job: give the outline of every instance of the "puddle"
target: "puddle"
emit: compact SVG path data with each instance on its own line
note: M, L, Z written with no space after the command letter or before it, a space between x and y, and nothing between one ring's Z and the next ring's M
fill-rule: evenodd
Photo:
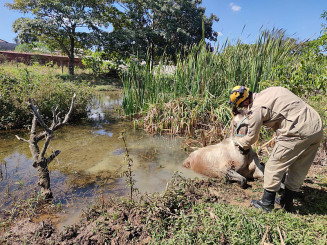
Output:
M94 98L89 116L92 120L89 124L77 125L69 125L56 131L55 136L51 143L48 151L62 150L60 154L49 166L52 189L55 203L61 202L67 214L62 219L59 227L74 224L76 216L100 194L121 196L128 193L125 181L121 176L122 171L126 169L125 148L119 132L126 129L126 139L128 151L133 161L133 170L136 187L142 193L162 192L166 187L167 183L176 170L186 177L200 177L191 170L183 168L181 164L187 155L181 150L181 139L177 137L147 135L143 130L135 130L130 122L119 120L117 108L121 105L121 95L109 93L99 93ZM28 145L17 140L14 133L1 132L0 137L0 195L4 198L0 198L0 210L8 208L14 201L24 198L28 198L34 192L38 192L37 181L37 172L33 167ZM21 131L15 134L27 138Z

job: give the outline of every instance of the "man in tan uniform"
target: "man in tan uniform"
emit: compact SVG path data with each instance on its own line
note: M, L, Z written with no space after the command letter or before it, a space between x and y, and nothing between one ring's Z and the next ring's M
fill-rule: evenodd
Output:
M268 88L258 93L251 93L248 88L241 86L233 87L230 97L231 103L238 107L249 107L250 110L248 115L249 123L247 136L235 138L235 144L244 150L249 149L257 140L259 136L261 125L270 126L277 134L276 142L269 159L265 165L264 180L264 193L261 200L252 200L251 203L256 207L270 212L274 207L276 192L279 191L283 176L286 172L285 186L285 190L280 199L280 204L285 210L290 211L293 205L293 198L295 193L299 190L312 163L317 152L320 142L323 137L323 126L321 118L317 112L300 98L285 88L281 87L274 87Z

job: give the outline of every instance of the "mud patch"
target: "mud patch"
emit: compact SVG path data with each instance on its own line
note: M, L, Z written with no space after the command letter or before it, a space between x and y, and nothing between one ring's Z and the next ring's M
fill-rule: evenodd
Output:
M31 218L22 217L3 230L1 235L3 244L20 244L24 243L31 244L143 244L156 243L156 228L159 223L163 233L159 235L165 239L174 237L174 229L184 216L200 221L205 217L195 217L192 209L204 207L203 214L209 214L210 220L220 220L211 204L221 204L225 207L233 206L240 210L240 216L243 221L246 216L240 207L250 207L250 199L260 198L263 192L262 181L249 181L248 189L241 189L237 183L228 183L221 179L187 179L175 174L162 193L144 194L134 197L135 203L125 198L115 198L107 196L102 196L77 219L70 223L58 225L53 217L37 214ZM306 224L311 214L327 216L327 210L326 204L327 200L326 166L324 162L320 162L313 165L299 194L295 201L295 214L303 216ZM217 238L220 243L230 244L228 236L224 236ZM204 226L200 224L194 232L195 234L204 232ZM293 232L294 227L288 231ZM229 213L223 214L228 217ZM252 210L248 211L253 214Z

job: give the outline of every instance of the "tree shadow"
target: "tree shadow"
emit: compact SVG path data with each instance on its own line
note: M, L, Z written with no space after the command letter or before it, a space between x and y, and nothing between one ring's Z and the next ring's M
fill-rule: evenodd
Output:
M312 214L325 215L327 214L327 191L323 188L316 188L307 186L303 186L301 189L302 191L298 193L299 194L295 197L294 204L294 211L292 212L296 212L302 215Z

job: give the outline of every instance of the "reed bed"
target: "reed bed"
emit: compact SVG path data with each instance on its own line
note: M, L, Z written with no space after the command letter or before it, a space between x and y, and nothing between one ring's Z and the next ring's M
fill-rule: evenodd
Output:
M212 52L204 42L192 47L186 56L179 56L172 72L166 72L169 65L164 56L152 70L148 61L144 65L134 60L128 64L128 69L123 73L122 78L124 88L123 107L125 115L137 115L141 114L145 116L140 124L153 133L160 133L167 132L175 134L183 134L194 135L194 130L201 128L201 125L218 120L223 124L227 124L231 116L231 107L227 104L229 93L235 85L244 85L250 87L251 91L256 92L273 85L287 87L300 96L316 95L326 92L327 77L326 70L327 62L325 57L310 53L312 50L304 50L302 44L296 44L294 39L286 38L283 30L262 31L253 45L244 44L239 39L234 46L229 41L217 46Z

